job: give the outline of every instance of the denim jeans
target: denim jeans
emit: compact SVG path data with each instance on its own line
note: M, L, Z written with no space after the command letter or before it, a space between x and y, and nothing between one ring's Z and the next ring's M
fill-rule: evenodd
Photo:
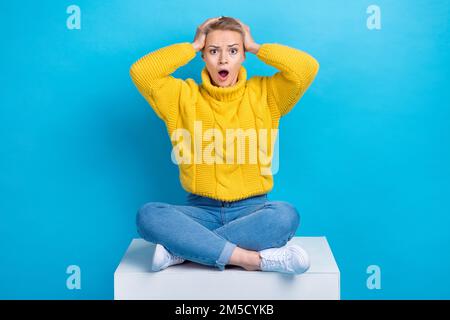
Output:
M220 270L224 270L236 246L248 250L259 251L264 249L284 246L295 234L300 222L300 217L295 207L287 202L281 201L270 201L266 194L254 196L242 200L226 202L188 193L185 205L176 205L160 202L149 202L143 205L138 211L136 219L137 229L140 236L149 242L161 244L170 252L187 260L206 265L216 267Z

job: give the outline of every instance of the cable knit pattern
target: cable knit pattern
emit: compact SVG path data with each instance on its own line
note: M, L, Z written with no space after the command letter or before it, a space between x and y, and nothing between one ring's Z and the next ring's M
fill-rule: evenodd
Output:
M182 141L183 146L188 147L182 153L189 151L192 161L179 163L180 181L184 189L189 192L223 201L234 201L269 192L273 187L273 176L267 173L267 167L270 173L271 160L267 164L258 157L256 163L249 161L251 142L255 143L262 154L272 158L271 146L274 142L271 136L271 129L278 129L279 119L290 111L303 95L313 81L319 69L319 64L313 57L303 51L279 44L262 44L256 55L260 60L280 70L272 76L257 76L247 79L247 69L241 66L236 84L230 87L218 87L212 84L206 66L201 71L202 84L198 84L191 78L185 80L174 78L171 74L194 58L196 53L191 43L185 42L170 45L149 53L135 62L130 69L130 75L138 90L149 103L159 118L165 122L173 146L180 146L180 141L175 138L181 128L190 133L191 141ZM256 136L248 135L241 149L245 155L245 162L226 162L226 155L230 147L226 142L227 129L256 130ZM222 144L216 143L211 154L224 161L205 161L201 155L210 150L217 138L215 133L219 131L223 139ZM259 133L261 129L267 130L267 148L261 148ZM205 132L214 133L207 140ZM199 156L201 161L195 161Z

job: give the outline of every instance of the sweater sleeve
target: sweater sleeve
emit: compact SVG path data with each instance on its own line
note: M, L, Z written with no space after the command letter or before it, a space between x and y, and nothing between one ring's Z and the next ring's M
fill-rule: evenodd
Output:
M319 69L319 64L315 58L303 51L283 45L274 43L267 43L261 45L256 55L260 59L264 62L278 69L280 71L269 77L263 77L267 80L268 95L268 99L274 102L281 116L286 115L300 99L313 81Z
M174 121L177 115L181 99L191 94L191 87L184 80L175 78L170 75L180 67L186 64L195 57L196 52L191 43L185 42L170 45L149 53L133 63L130 69L130 75L134 83L139 91L149 103L157 115L168 124Z

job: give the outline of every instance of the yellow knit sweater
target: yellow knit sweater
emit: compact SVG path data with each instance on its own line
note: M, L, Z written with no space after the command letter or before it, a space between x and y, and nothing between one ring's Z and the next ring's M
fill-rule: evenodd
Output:
M198 84L191 78L185 80L174 78L171 74L180 67L186 64L196 56L196 52L191 43L184 42L170 45L149 53L138 60L131 66L130 73L132 79L139 91L149 103L158 116L165 122L173 147L172 157L177 160L181 185L188 192L223 201L234 201L269 192L273 187L273 178L270 170L274 142L273 134L278 128L280 117L288 113L303 95L314 79L319 69L319 64L313 57L303 51L279 44L262 44L256 55L259 59L280 70L272 76L255 76L248 79L245 67L241 66L237 83L230 87L218 87L212 84L206 66L201 73L202 84ZM239 145L239 138L227 140L228 130L239 133L239 129L247 133ZM249 148L252 142L259 148L257 154L267 158L257 157L250 161L250 153L254 154L254 149ZM241 150L241 161L236 159ZM257 135L251 134L252 129ZM262 143L264 136L266 143Z

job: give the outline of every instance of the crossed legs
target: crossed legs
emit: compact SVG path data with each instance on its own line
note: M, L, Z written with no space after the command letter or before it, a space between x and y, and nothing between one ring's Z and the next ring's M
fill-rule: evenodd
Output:
M222 225L220 219L214 218L210 211L195 206L181 206L158 202L149 202L139 209L136 220L138 232L145 240L155 243L160 243L172 253L194 262L217 267L221 270L228 264L240 266L247 270L258 270L260 259L258 251L268 248L283 246L294 236L300 221L299 213L291 204L281 201L267 201L255 210L232 221Z

